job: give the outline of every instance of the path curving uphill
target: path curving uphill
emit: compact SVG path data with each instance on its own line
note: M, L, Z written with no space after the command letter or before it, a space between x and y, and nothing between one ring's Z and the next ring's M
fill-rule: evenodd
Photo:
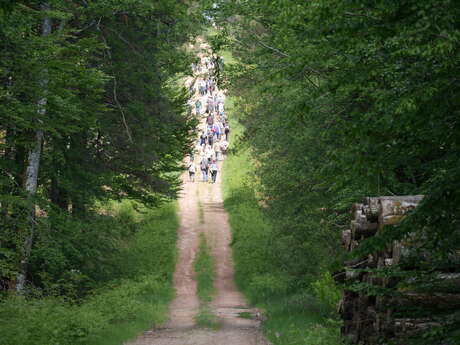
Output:
M242 294L238 291L234 281L234 272L231 249L231 232L228 220L228 216L223 205L221 181L223 162L218 161L219 171L216 183L207 183L202 181L198 173L195 182L189 182L188 173L182 175L183 189L178 202L179 206L180 227L178 235L178 257L174 279L176 296L170 307L170 317L168 322L158 328L148 331L126 345L269 345L260 329L260 321L256 318L257 310L248 307ZM216 264L215 285L217 292L214 300L210 303L211 310L217 317L221 326L215 330L196 326L195 317L199 311L200 305L196 292L197 286L194 277L194 261L198 251L200 233L204 233ZM198 43L204 52L209 48L205 42L199 40ZM206 95L201 97L197 92L192 98L201 98L201 102L205 104ZM254 316L251 318L240 318L241 313ZM199 81L201 75L199 74L195 82ZM206 126L203 121L202 126Z

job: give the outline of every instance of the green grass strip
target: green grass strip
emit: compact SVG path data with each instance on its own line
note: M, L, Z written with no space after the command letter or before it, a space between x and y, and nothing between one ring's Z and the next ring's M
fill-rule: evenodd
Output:
M219 322L216 316L214 315L209 307L209 304L212 300L216 292L214 285L215 266L213 258L208 247L205 235L201 232L200 237L200 241L199 252L194 264L194 268L196 273L197 287L197 294L200 301L200 310L195 319L198 326L206 327L214 329L219 328Z

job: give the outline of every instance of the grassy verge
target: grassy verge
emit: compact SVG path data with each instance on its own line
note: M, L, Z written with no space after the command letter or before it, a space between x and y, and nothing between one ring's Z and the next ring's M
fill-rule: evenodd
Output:
M204 213L203 206L200 201L198 207L199 216L199 220L200 224L204 224L205 220L204 222Z
M326 276L318 281L310 291L292 292L287 289L287 282L294 277L285 277L282 270L279 266L279 257L275 262L272 248L277 238L276 232L266 217L257 200L255 192L257 183L254 179L254 168L249 149L242 147L231 150L225 162L223 177L225 207L229 214L233 237L232 244L237 283L251 303L255 304L264 311L267 320L264 324L264 333L271 342L276 345L286 345L290 344L303 345L337 345L342 343L340 337L340 325L335 319L330 318L332 309L328 303L337 298L337 293L331 285L331 280ZM242 129L230 114L232 133L232 140L231 144L235 142L234 138L239 136Z
M124 238L121 242L111 246L116 248L111 265L117 268L117 278L107 281L90 295L78 303L71 303L61 298L54 297L40 298L30 298L12 297L4 299L0 305L0 345L47 345L51 344L70 345L84 344L99 345L120 345L156 324L166 319L168 311L168 304L173 296L172 275L175 266L176 246L176 231L178 227L175 204L169 204L155 210L145 209L136 212L129 202L112 206L110 213L118 219L118 223L134 232L132 236Z
M209 304L214 296L216 291L214 285L214 261L209 251L205 236L202 232L200 235L200 243L199 252L195 262L194 267L196 273L197 287L197 294L200 301L200 311L196 317L196 321L199 326L201 326L215 329L219 327L219 323L216 317L209 308Z

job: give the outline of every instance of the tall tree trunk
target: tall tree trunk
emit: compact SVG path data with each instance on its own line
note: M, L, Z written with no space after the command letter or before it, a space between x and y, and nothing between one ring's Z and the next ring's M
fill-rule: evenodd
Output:
M38 181L39 168L41 157L44 133L41 129L35 131L33 148L29 151L27 159L27 164L25 182L25 189L31 201L36 192ZM16 291L20 293L23 292L26 281L28 265L29 260L33 243L34 233L36 224L35 205L32 201L28 214L28 230L24 241L23 254L21 262L20 273L17 278ZM37 106L37 114L39 119L45 115L47 110L47 98L48 78L46 69L45 68L40 84L43 94L39 100ZM51 18L45 16L42 26L42 36L47 36L51 34L52 28ZM41 6L41 11L48 11L50 8L48 3L44 2Z

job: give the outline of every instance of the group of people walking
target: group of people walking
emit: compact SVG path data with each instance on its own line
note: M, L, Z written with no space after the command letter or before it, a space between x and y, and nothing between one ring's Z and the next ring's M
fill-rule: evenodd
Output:
M200 134L190 154L188 165L189 178L190 182L195 182L195 175L198 169L201 171L202 181L214 183L216 182L219 169L218 162L223 160L229 146L229 141L230 127L225 112L225 96L222 91L218 90L217 81L219 70L223 68L223 59L215 56L202 56L200 62L192 64L192 70L196 76L195 83L190 85L191 97L189 104L191 108L191 112L200 119Z

